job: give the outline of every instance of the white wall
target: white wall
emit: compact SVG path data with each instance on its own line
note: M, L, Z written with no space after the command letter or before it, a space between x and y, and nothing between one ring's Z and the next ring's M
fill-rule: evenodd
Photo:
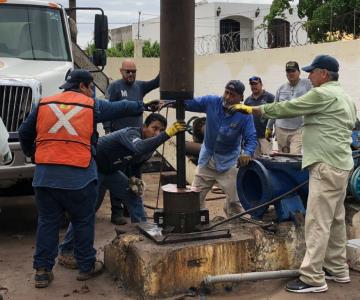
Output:
M327 54L332 55L337 58L340 64L340 83L355 101L358 109L358 117L360 106L360 92L358 74L360 67L360 40L319 44L298 47L258 50L247 52L242 52L227 54L219 54L195 57L195 85L194 92L195 96L210 94L216 94L221 95L228 80L237 79L243 81L246 87L245 96L250 95L250 90L247 79L254 75L259 75L262 79L264 84L264 88L270 92L274 93L280 85L286 82L285 67L286 62L290 60L297 60L301 67L310 64L315 56L321 54ZM138 79L148 80L154 78L159 71L159 59L144 59L136 59L138 71L137 75ZM117 58L109 58L105 72L111 77L115 79L119 78L119 67L121 63L121 59ZM155 90L144 98L151 99L159 98L159 90ZM301 77L306 77L307 73L303 73ZM187 113L187 119L192 115Z

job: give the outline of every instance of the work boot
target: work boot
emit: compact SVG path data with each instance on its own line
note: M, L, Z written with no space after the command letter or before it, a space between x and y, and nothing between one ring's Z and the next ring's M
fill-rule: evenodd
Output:
M241 213L245 211L243 207L242 207L240 203L234 202L229 202L227 201L225 202L224 211L227 217L228 218L234 215Z
M35 287L38 288L44 288L48 287L50 283L54 278L52 271L48 271L44 268L40 268L36 270L35 277Z
M75 258L73 254L71 253L62 254L59 254L58 259L58 264L68 269L78 269L78 266Z
M115 224L116 225L123 225L127 224L127 222L126 218L124 218L122 214L112 214L111 217L111 223Z
M104 269L104 265L103 262L99 261L95 261L93 268L90 271L86 272L79 272L79 275L75 278L79 281L84 281L101 274L102 273Z

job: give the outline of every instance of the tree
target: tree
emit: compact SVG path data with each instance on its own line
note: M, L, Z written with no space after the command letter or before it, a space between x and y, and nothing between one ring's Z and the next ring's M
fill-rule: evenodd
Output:
M116 44L115 46L107 49L107 56L110 57L133 57L134 55L134 43L133 41L129 41L125 43L126 44L120 43ZM144 44L142 52L143 53L143 57L159 57L160 55L160 47L159 43L155 41L152 45L150 41L145 41ZM89 43L86 48L85 51L88 56L91 56L95 49L95 45L93 43Z
M298 9L298 16L301 18L307 17L307 20L304 25L309 37L311 41L315 43L340 39L353 34L353 38L359 37L360 33L360 0L299 0ZM294 0L274 0L271 6L269 14L264 19L269 25L276 18L283 18L285 17L284 13L287 9L291 15L293 13L291 5Z

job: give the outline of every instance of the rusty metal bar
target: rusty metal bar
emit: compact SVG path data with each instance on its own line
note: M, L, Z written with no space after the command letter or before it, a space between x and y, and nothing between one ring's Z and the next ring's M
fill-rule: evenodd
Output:
M160 29L160 50L161 54L160 63L160 93L161 99L168 100L176 100L176 117L178 121L185 121L185 113L184 100L193 98L194 82L194 35L195 13L195 4L194 0L161 0ZM178 135L176 139L177 147L177 186L180 188L186 188L185 157L185 133Z

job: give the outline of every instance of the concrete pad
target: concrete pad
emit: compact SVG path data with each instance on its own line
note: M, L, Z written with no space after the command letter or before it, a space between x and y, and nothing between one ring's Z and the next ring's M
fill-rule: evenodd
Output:
M116 237L111 244L105 246L104 253L105 265L108 270L122 280L131 289L137 291L139 295L146 299L162 297L166 297L185 292L191 287L198 287L206 275L289 269L297 269L304 254L304 244L300 228L296 228L292 223L285 223L281 224L277 235L265 232L257 226L242 223L230 225L232 237L228 239L219 239L204 241L196 241L178 244L162 245L160 246L137 232L136 228L132 227L132 232Z

